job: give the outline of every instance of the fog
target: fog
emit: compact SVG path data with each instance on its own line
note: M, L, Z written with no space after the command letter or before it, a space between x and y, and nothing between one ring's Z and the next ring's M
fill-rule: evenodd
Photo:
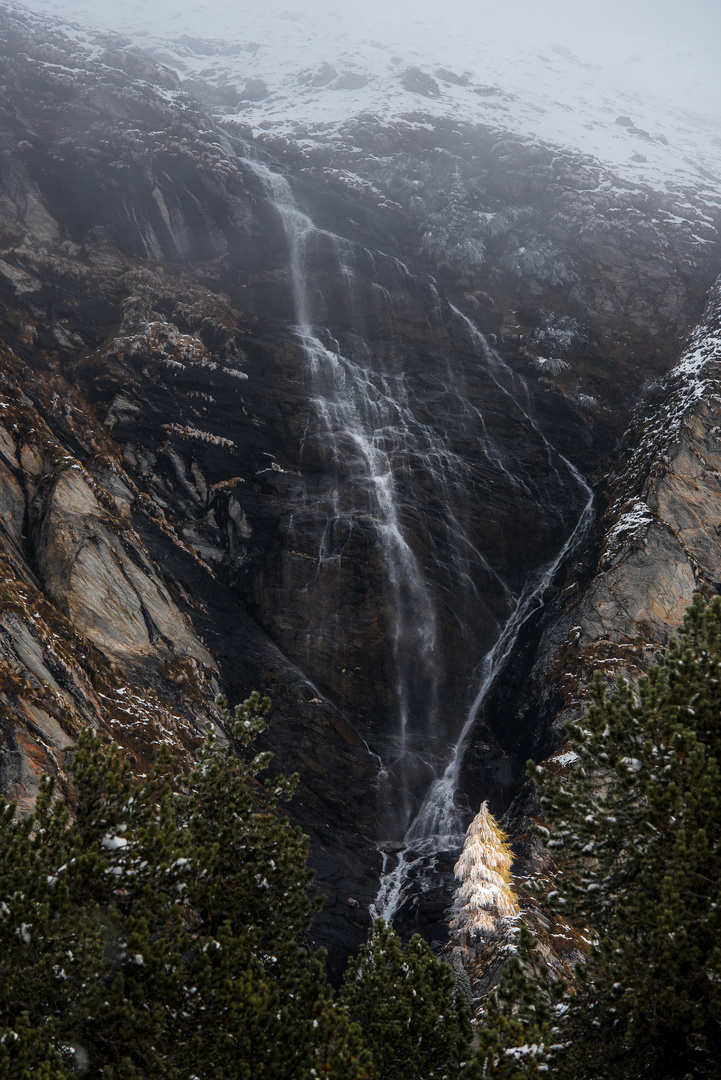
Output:
M233 41L262 40L285 35L290 49L297 35L297 63L302 66L307 41L326 42L328 53L341 37L344 46L370 38L397 51L420 55L435 46L438 62L468 64L469 51L512 45L541 48L553 45L568 48L578 62L611 72L615 79L675 101L678 105L721 118L721 5L718 0L603 0L595 5L579 0L437 0L367 0L343 5L334 0L155 0L31 0L25 5L34 10L108 28L133 36L172 37L188 34Z
M597 34L628 40L657 40L697 47L701 53L716 50L721 42L721 7L716 0L602 0L594 5L578 0L440 0L437 4L429 0L363 0L363 4L339 4L330 0L265 0L261 8L270 17L284 14L339 19L345 27L359 26L364 33L370 23L395 26L439 18L463 31L515 34L550 33L573 41ZM243 23L258 13L260 4L228 0L157 0L151 4L137 0L31 0L24 6L110 27L134 24L138 30L155 28L160 14L172 31L172 23L195 26L196 31L219 35L242 32Z

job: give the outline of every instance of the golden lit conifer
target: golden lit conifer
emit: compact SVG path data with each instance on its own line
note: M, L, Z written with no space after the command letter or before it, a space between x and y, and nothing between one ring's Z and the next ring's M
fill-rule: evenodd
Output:
M512 884L511 868L513 857L505 834L488 809L488 805L485 801L468 829L463 851L454 868L455 877L461 882L454 895L453 916L450 926L457 932L462 945L470 945L474 940L492 935L501 919L517 915L519 910Z

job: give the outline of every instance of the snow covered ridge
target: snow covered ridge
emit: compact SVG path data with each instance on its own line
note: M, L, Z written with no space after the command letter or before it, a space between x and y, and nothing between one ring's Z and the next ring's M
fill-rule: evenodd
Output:
M464 123L482 124L593 156L627 181L664 190L694 189L711 208L720 206L721 142L718 137L719 86L710 73L706 84L697 85L705 69L695 56L679 55L679 46L628 42L624 53L616 39L577 40L569 49L560 25L533 36L514 26L512 39L483 14L461 22L449 18L445 7L405 20L392 4L387 11L360 11L348 22L331 6L300 4L296 6L226 4L221 0L195 8L169 0L146 5L133 0L113 6L92 0L28 0L27 6L5 5L5 10L43 12L64 20L65 31L84 49L108 48L108 35L87 29L100 22L177 75L189 89L204 94L218 116L237 119L258 136L274 134L308 147L337 140L348 121L365 113L384 120L422 111L429 119L452 118ZM689 101L706 103L706 113L689 111Z

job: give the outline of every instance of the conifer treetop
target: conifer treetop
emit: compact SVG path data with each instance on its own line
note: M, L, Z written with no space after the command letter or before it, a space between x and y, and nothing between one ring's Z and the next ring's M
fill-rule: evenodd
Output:
M461 882L454 895L453 914L450 927L459 932L459 939L470 945L475 939L489 937L497 928L500 920L519 915L518 902L513 888L511 870L513 855L504 832L496 822L485 801L467 831L464 848L454 868L455 878Z

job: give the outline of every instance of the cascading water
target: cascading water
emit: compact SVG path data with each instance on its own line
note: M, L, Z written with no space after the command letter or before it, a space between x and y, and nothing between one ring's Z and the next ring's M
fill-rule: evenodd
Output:
M463 821L455 802L464 751L487 694L509 657L523 625L543 602L543 593L591 520L592 492L574 466L552 446L534 419L527 387L462 312L443 301L431 280L416 278L399 260L361 247L316 225L297 205L287 179L257 160L245 159L280 217L286 239L295 318L294 333L304 358L311 410L302 445L325 461L326 484L310 492L296 520L307 514L324 522L317 557L319 574L340 563L355 530L370 532L383 571L386 638L392 659L395 740L386 746L381 773L386 785L379 798L391 807L385 819L392 837L374 909L389 920L433 867L437 854L456 850L463 841ZM499 568L497 550L485 553L469 525L468 500L502 505L522 498L545 525L547 556L537 557L521 578ZM413 363L389 335L382 354L371 349L354 313L372 305L392 327L399 293L413 288L426 314L429 335L444 343L432 369ZM460 720L443 708L449 685L464 679L466 706ZM523 435L509 446L493 429L501 412ZM326 294L340 290L345 326L333 326ZM472 360L463 367L450 336L463 337L463 351ZM473 634L481 623L488 643L484 655ZM541 460L545 491L527 462ZM455 673L442 670L454 655ZM411 378L424 380L420 391L409 383ZM549 551L551 533L562 537Z
M372 372L361 356L346 356L327 328L314 325L304 263L309 244L320 242L327 244L351 292L353 276L347 262L356 255L348 241L315 227L311 219L297 207L288 180L256 160L245 161L263 183L281 217L289 248L289 262L297 322L295 330L308 364L317 431L308 432L305 438L320 438L337 474L350 475L353 495L349 505L347 498L341 504L336 487L324 494L325 507L314 509L327 515L319 556L321 562L337 558L326 538L352 528L357 514L370 518L387 576L390 642L395 662L399 741L396 760L402 791L408 792L405 771L409 759L408 728L412 680L424 682L425 709L432 717L437 706L436 654L436 613L433 597L417 557L406 538L400 519L400 503L396 482L395 455L417 453L420 431L407 402L402 376L390 370ZM437 440L431 450L444 459L448 449ZM406 800L400 808L402 816L410 816L411 807ZM412 655L413 665L404 658ZM372 253L363 253L372 262Z
M490 346L485 337L471 321L453 305L449 305L455 316L463 323L476 347L486 362L494 382L523 414L542 440L548 455L549 466L555 470L554 458L565 471L569 480L585 493L585 503L574 528L550 563L530 579L515 601L513 610L492 648L483 659L477 691L447 764L441 775L431 783L419 811L407 829L401 849L395 851L396 866L387 870L387 855L375 905L375 912L390 922L407 897L409 889L422 887L424 878L435 869L435 857L441 853L461 849L464 837L463 824L455 803L464 751L480 710L496 678L509 658L523 625L542 604L544 594L562 563L583 537L592 521L594 496L592 490L572 463L552 447L514 392L514 384L520 384L521 392L527 396L527 386ZM430 855L431 863L424 867L421 862Z

